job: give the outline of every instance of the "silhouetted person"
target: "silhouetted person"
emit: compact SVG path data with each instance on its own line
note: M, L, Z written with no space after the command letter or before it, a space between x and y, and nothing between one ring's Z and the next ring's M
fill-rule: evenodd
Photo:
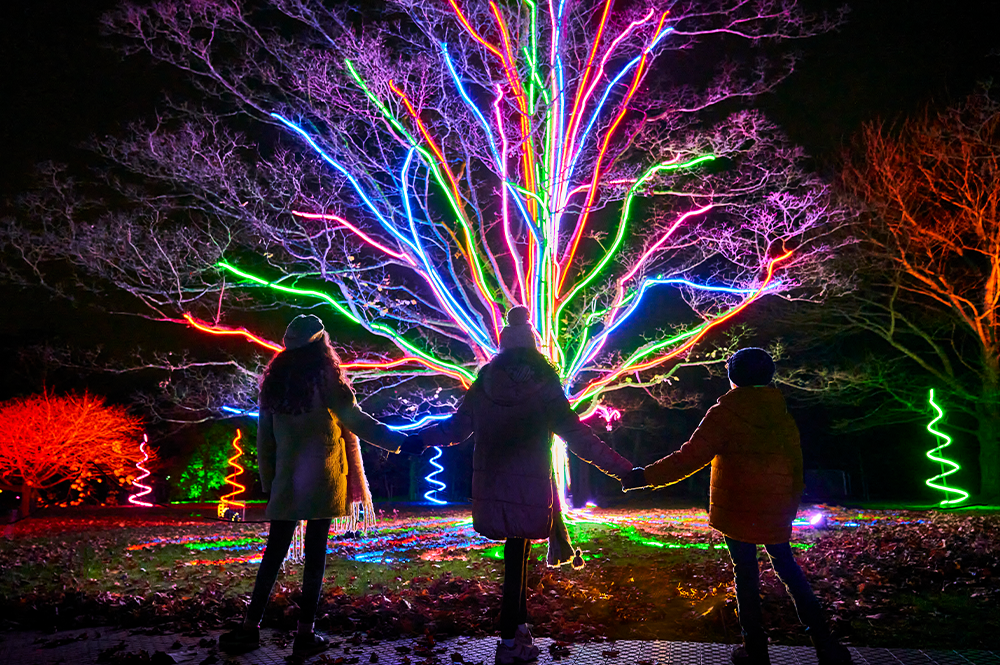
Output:
M644 468L633 469L622 484L625 491L646 486L672 485L711 463L710 525L724 535L734 566L738 612L744 643L732 651L734 664L770 664L761 610L757 545L763 544L776 573L794 600L796 611L815 645L820 665L843 665L851 662L850 653L831 636L825 615L805 576L792 555L789 539L803 488L802 456L798 428L786 408L782 394L771 383L774 373L773 359L761 348L745 348L736 352L726 363L732 389L711 408L689 440L679 450Z

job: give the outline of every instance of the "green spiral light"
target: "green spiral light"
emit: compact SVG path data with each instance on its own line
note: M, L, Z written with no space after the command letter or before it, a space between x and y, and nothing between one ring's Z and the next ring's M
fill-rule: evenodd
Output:
M946 434L934 428L934 425L944 417L944 412L934 400L934 389L929 390L929 404L936 411L937 415L927 426L927 430L941 440L939 445L927 452L926 456L933 461L941 464L942 473L926 480L925 484L932 488L946 492L946 496L950 494L959 496L941 501L940 506L948 506L960 503L969 498L969 493L959 489L947 486L945 478L955 473L962 467L958 464L939 455L941 451L952 443L952 438ZM945 465L950 465L949 469L945 471Z

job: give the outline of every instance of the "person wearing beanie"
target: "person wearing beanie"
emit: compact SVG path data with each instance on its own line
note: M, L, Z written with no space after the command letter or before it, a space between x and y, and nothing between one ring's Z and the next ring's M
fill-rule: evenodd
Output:
M299 521L307 520L304 541L305 558L298 628L293 644L293 657L304 658L327 649L327 640L312 631L323 581L328 537L333 518L345 520L348 530L367 527L373 518L373 508L361 456L358 438L397 454L409 438L393 431L360 410L321 320L313 314L295 316L283 336L284 349L274 356L263 373L260 388L257 452L262 490L270 495L265 512L270 524L266 546L242 627L219 636L220 649L238 654L260 647L259 627L271 591Z
M616 479L631 471L632 465L603 442L572 411L555 370L537 348L527 308L515 306L507 315L507 326L500 332L500 353L483 367L454 416L420 432L425 446L453 445L473 436L472 516L474 529L486 538L504 541L504 578L500 617L500 637L495 656L495 665L530 662L540 655L527 626L527 564L532 540L549 539L560 518L560 502L553 479L551 449L553 433L564 439L570 451Z
M850 653L831 636L825 614L792 554L789 541L803 486L802 456L798 428L787 410L782 393L771 384L775 369L771 356L761 348L738 349L726 362L731 389L711 407L691 437L679 450L646 467L633 469L622 482L624 492L646 486L660 487L675 483L712 464L709 524L724 535L734 566L738 612L744 643L734 649L731 658L735 664L766 665L770 663L761 613L757 545L763 545L777 574L794 600L798 615L815 645L820 665L846 665L852 662Z

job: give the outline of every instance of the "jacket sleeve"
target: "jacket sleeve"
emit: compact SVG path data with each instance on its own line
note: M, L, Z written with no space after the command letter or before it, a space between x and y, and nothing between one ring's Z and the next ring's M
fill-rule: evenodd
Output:
M725 416L720 406L714 405L707 413L689 440L678 450L650 465L645 467L645 478L648 484L654 486L663 486L673 484L695 473L712 462L713 458L721 452L726 439L724 425Z
M276 442L273 429L273 417L271 413L262 410L259 414L257 436L257 460L262 489L263 493L270 493L271 486L275 476L276 458Z
M474 383L464 397L458 409L451 417L425 429L420 432L423 442L427 446L448 446L464 442L473 432L473 421L472 412L473 392L476 388Z
M384 449L392 453L399 453L402 444L405 440L406 436L389 428L360 409L356 402L352 402L349 406L341 406L335 410L335 414L346 427L360 438L368 443Z
M560 388L557 396L550 400L548 406L553 417L551 422L553 432L565 440L570 451L580 459L593 465L609 476L620 479L630 472L633 467L631 463L612 449L593 433L592 429L580 420L576 413L572 411L568 401Z

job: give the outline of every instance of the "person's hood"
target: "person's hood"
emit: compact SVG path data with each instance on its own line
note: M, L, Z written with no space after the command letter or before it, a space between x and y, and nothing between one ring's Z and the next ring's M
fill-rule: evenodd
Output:
M545 376L540 376L530 365L515 362L499 363L494 362L486 366L481 373L479 382L487 398L496 403L505 406L512 406L537 398L546 388L548 383Z
M766 428L787 417L787 409L782 393L776 388L769 386L765 387L736 387L721 397L718 401L719 405L732 413L753 427Z

